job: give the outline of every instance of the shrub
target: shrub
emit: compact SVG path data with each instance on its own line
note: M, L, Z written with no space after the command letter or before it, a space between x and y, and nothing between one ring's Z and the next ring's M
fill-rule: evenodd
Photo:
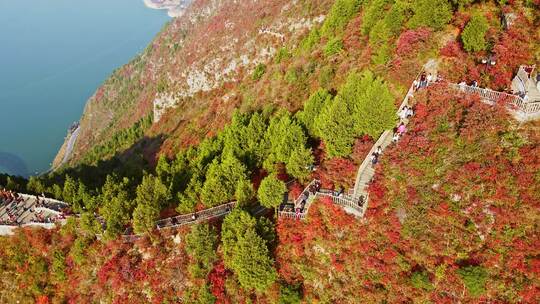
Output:
M255 81L259 80L265 74L266 70L266 65L262 63L259 63L254 70L252 77Z
M327 56L331 56L336 54L340 52L343 48L343 42L341 38L336 37L328 41L324 49L324 54Z
M461 34L461 41L462 39L464 49L468 52L473 52L482 51L487 49L487 44L485 36L489 28L488 20L483 16L478 14L473 16L466 26Z
M428 273L424 271L417 271L412 273L411 278L411 283L415 288L427 290L428 291L433 289L433 285L431 283L429 279Z
M274 61L278 64L292 56L288 49L285 47L281 47L283 48L280 48L275 56Z
M482 295L485 291L485 285L488 277L488 273L483 267L479 266L466 266L458 270L458 273L462 279L466 287L470 294L476 297Z

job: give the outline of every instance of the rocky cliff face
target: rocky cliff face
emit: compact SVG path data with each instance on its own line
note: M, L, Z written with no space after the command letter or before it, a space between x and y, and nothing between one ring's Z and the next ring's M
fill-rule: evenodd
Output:
M332 1L321 0L315 1L285 0L250 0L246 1L226 0L198 0L193 2L182 17L176 18L167 24L145 51L128 64L115 71L88 101L81 119L81 132L73 151L71 164L77 163L93 147L108 140L115 132L129 127L146 115L153 115L155 124L167 125L169 121L162 121L164 115L172 108L182 107L187 111L196 112L208 106L201 96L210 94L224 103L235 96L228 95L228 88L249 76L257 65L269 61L284 44L296 40L314 25L322 22ZM159 126L153 129L163 130Z

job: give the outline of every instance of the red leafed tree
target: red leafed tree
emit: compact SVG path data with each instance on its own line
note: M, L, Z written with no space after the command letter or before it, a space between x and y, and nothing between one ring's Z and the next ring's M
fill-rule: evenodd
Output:
M214 269L208 274L208 279L211 285L211 290L212 294L216 297L216 303L223 304L230 303L230 300L226 298L225 287L225 283L228 276L230 274L225 267L223 261L219 261L214 267Z
M42 295L37 297L35 303L38 304L49 304L50 302L49 297L46 295Z
M402 33L398 39L397 43L396 52L398 56L410 56L414 54L413 50L414 51L421 47L423 43L427 42L432 32L430 28L420 28L412 30L408 30Z

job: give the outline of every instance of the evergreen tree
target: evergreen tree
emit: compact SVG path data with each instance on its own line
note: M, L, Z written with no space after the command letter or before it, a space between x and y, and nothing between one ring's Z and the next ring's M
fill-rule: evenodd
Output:
M424 26L430 27L436 30L441 30L446 25L450 22L453 13L452 8L448 0L416 0L412 2L413 17L409 20L409 24L412 28L416 28Z
M186 252L194 262L193 266L191 268L191 272L195 277L204 278L212 268L214 263L218 258L216 252L218 241L216 231L207 224L200 224L193 226L190 232L186 237Z
M385 10L385 6L388 4L389 0L372 0L368 7L365 9L365 13L362 19L361 31L363 35L368 35L377 22L382 19Z
M237 202L240 206L244 206L252 202L255 196L255 194L252 183L248 180L243 179L238 182L237 187L235 193L235 197L237 201Z
M376 138L386 129L392 128L395 123L395 111L393 102L393 98L386 84L379 78L375 78L372 72L368 71L359 74L354 72L349 75L346 82L341 88L333 102L322 109L320 114L315 121L315 126L318 133L325 143L327 152L329 157L344 157L351 153L355 137L366 134Z
M251 117L248 125L245 132L245 145L246 149L245 154L246 155L245 162L250 168L254 167L258 167L262 166L264 155L264 138L267 127L268 127L265 119L262 114L258 113L254 113Z
M346 86L350 85L354 86L358 85L358 87L345 89L343 93L345 98L355 101L353 105L353 109L356 131L360 134L366 134L375 139L385 130L394 127L396 120L394 99L387 86L381 78L377 78L369 71L365 71L360 76L354 75L350 80L352 83L347 82Z
M146 204L152 205L159 209L167 206L168 201L169 197L169 193L167 187L162 183L160 179L151 175L145 175L136 190L136 201L137 205Z
M330 158L335 157L343 156L351 154L355 135L353 118L345 100L341 97L337 96L332 103L326 104L317 118L314 125L320 137L325 144L326 152Z
M462 39L464 49L468 52L474 52L483 51L487 49L487 44L485 36L489 28L488 20L484 16L479 14L474 14L465 27L461 35L461 41Z
M239 237L238 243L236 245L231 263L232 269L236 275L241 286L249 291L254 289L258 292L263 292L275 282L277 278L277 273L273 265L273 261L270 256L270 254L264 240L256 233L254 229L248 229L244 235Z
M314 126L314 122L316 118L319 114L324 106L332 101L332 96L327 90L323 89L319 89L309 97L309 98L304 104L303 112L302 110L296 114L296 118L301 122L308 132L309 135L313 137L317 137L317 133Z
M232 270L232 264L231 264L236 246L239 241L239 238L245 235L246 231L250 229L255 229L257 222L249 213L239 208L236 208L224 218L222 226L221 235L223 254L223 258L225 265Z
M239 181L247 179L245 166L237 159L232 155L227 155L220 164L217 159L211 164L206 175L206 180L202 188L201 198L205 204L209 207L224 203L233 199Z
M332 38L341 34L346 26L349 22L352 17L357 13L363 1L364 0L336 0L334 3L321 28L321 33L323 37Z
M80 217L80 221L79 221L81 229L89 236L93 237L97 234L101 233L102 232L101 225L97 220L93 213L87 212L83 212Z
M372 59L373 63L382 65L387 63L390 59L391 53L391 47L389 43L391 36L390 30L387 26L384 19L378 21L372 29L369 35L369 42L373 50L373 55Z
M158 206L147 203L143 203L138 205L135 209L133 213L133 228L135 233L139 234L150 233L156 226L156 222L158 219L160 210Z
M324 49L324 52L325 56L332 56L342 51L344 46L343 47L343 42L341 38L337 37L328 41Z
M75 180L68 175L66 175L62 194L64 201L72 204L76 201L78 189L78 186ZM75 206L75 209L79 210L78 209L79 206Z
M314 162L314 158L311 149L302 148L298 148L292 152L288 162L287 161L286 167L287 173L294 177L302 182L306 181L306 180L311 174L310 168Z
M27 186L27 189L28 191L40 194L44 192L45 192L45 187L40 179L34 176L31 176L29 179Z
M193 172L190 164L189 155L193 153L195 149L191 148L186 151L182 151L177 154L175 158L171 163L169 167L170 179L169 193L170 193L172 197L185 190L192 176Z
M260 186L258 190L258 198L262 206L269 208L275 208L279 206L283 201L283 197L287 189L285 184L281 181L274 175L270 175L263 179Z
M100 213L103 217L106 223L106 229L105 233L106 237L112 238L123 232L123 226L129 222L131 213L134 205L133 202L129 196L128 191L129 179L125 178L121 180L113 175L108 175L101 191L99 198L101 208L100 209Z
M386 27L392 36L396 36L400 34L405 20L405 12L407 7L407 3L401 0L397 0L392 6L389 11L385 14L383 20Z
M163 154L159 156L155 171L157 176L162 182L164 184L168 187L170 187L172 180L171 182L172 177L171 175L172 171L171 166L168 161L166 157Z
M263 165L268 171L273 172L275 163L286 163L289 161L291 154L295 149L304 148L307 144L307 138L301 126L291 117L289 112L285 111L280 113L273 118L271 120L265 136L267 148L267 157Z

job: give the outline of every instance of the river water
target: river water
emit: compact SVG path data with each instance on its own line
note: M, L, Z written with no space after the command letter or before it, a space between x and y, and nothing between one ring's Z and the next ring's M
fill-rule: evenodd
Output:
M0 172L27 176L48 170L53 159L64 140L68 127L81 116L86 101L114 69L126 63L138 53L143 50L169 19L166 11L148 9L141 0L0 0Z

